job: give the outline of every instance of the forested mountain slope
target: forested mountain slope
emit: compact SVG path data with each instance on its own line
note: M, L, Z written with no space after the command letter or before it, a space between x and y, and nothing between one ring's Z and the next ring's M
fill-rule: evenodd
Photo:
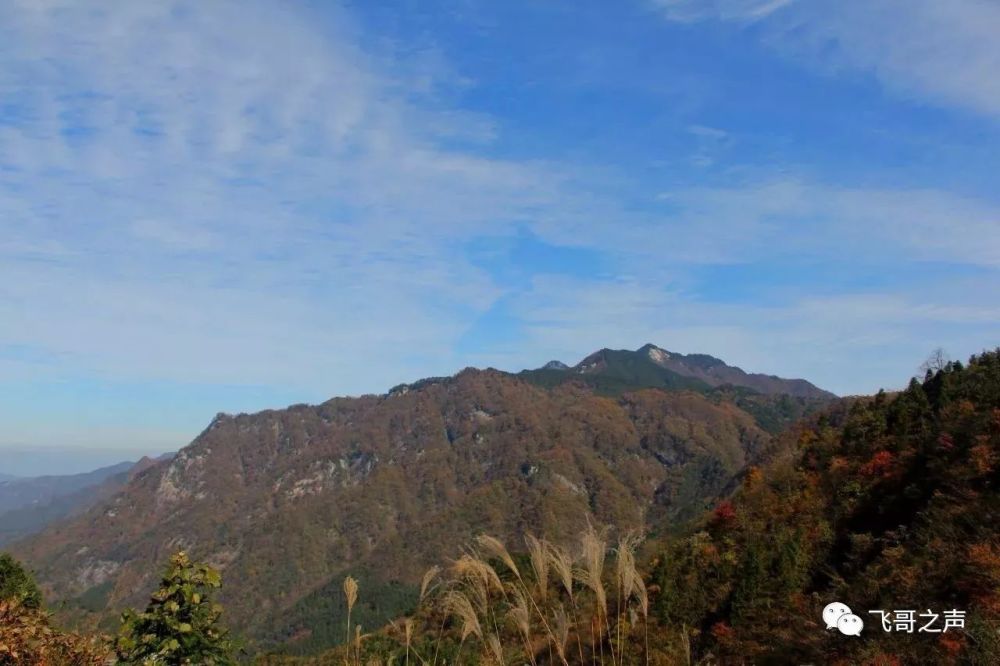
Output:
M517 541L528 530L555 539L576 534L587 519L622 528L669 524L702 511L772 440L751 415L726 399L690 391L641 390L612 397L598 395L588 386L566 381L548 390L498 371L467 370L450 379L433 381L385 395L334 399L321 405L235 416L222 415L172 460L143 471L115 498L12 548L36 573L52 599L69 599L69 609L85 618L110 618L125 604L140 605L151 587L158 564L180 547L222 568L229 584L222 599L232 624L252 640L286 641L312 650L340 639L339 583L348 572L363 578L372 606L358 610L358 620L373 627L409 603L424 568L456 554L472 535L484 531Z
M947 663L1000 664L1000 350L973 357L967 367L955 362L895 395L883 394L838 405L784 437L785 459L748 473L732 500L721 503L689 537L660 551L652 582L657 593L655 607L665 628L692 627L695 654L760 663L862 663L885 664ZM825 605L835 601L846 603L866 624L859 639L826 629L820 616ZM895 629L895 610L938 613L937 633L918 631L931 617L918 617L913 633ZM965 631L941 632L945 611L965 611ZM889 612L893 631L886 632L875 609Z

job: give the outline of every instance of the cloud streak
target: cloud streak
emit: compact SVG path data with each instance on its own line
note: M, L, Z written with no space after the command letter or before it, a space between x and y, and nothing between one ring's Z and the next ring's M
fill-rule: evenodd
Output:
M886 266L911 262L951 262L1000 268L1000 239L995 230L1000 227L1000 206L988 201L967 198L936 190L844 187L785 178L732 187L710 188L690 188L666 194L679 211L670 225L676 259L719 263L740 262L741 258L778 260L801 254L880 263Z
M792 4L795 0L655 0L654 4L671 20L690 22L708 19L715 19L741 21L753 21L764 18L777 11Z
M827 72L854 71L872 75L891 91L914 100L957 107L1000 120L1000 42L996 37L1000 19L1000 5L989 0L952 0L946 3L935 0L844 0L829 3L786 0L654 0L654 4L668 20L690 22L716 19L754 25L768 44L801 62L810 62Z

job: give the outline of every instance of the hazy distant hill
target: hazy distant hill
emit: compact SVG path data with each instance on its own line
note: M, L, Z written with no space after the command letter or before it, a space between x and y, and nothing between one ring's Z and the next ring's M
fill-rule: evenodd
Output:
M13 508L0 512L0 545L39 531L52 522L81 512L101 501L109 498L124 487L132 476L153 463L153 459L144 458L137 463L125 462L84 474L13 479L0 483L0 499Z
M28 506L45 504L57 498L74 493L84 488L99 484L108 478L131 468L136 463L127 461L85 473L70 475L59 475L19 478L4 481L0 481L0 513Z
M773 405L790 398L796 410L806 398L761 394L746 388L713 388L701 379L687 378L667 390L645 389L642 380L629 389L628 377L613 377L621 391L611 397L587 381L540 382L537 376L468 369L451 378L437 378L397 387L385 395L334 399L317 406L302 405L250 415L219 415L199 437L169 462L157 463L139 474L114 497L13 547L53 593L81 611L109 618L124 604L142 604L161 561L179 547L224 569L228 580L253 582L228 587L222 599L231 618L251 638L273 643L296 637L292 648L315 649L341 639L339 584L346 572L360 576L374 605L356 609L358 621L370 627L386 620L412 600L414 586L425 567L455 554L471 535L484 530L517 541L527 532L574 536L586 518L623 528L670 523L703 511L772 440L759 417L740 407L735 399L757 401L773 417Z

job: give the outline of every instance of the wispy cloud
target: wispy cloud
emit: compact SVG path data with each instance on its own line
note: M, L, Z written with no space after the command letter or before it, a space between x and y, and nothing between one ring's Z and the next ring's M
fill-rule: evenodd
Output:
M69 355L86 371L212 381L291 381L310 365L315 378L359 374L361 369L324 350L351 348L365 356L394 354L397 369L345 385L374 389L448 362L450 346L474 313L488 307L498 290L489 277L453 252L453 243L483 233L502 233L538 207L550 204L557 184L544 166L493 159L479 151L444 146L461 140L487 146L494 133L492 121L439 104L435 90L453 84L435 62L400 63L389 53L367 52L344 14L310 15L285 4L113 3L91 8L68 2L6 4L0 12L0 90L5 106L0 118L0 217L5 233L0 310L4 339L26 340Z
M691 188L665 194L678 212L670 218L671 252L676 258L707 262L739 262L742 258L779 259L804 253L831 259L877 262L887 265L917 261L934 261L1000 267L1000 206L992 202L966 198L938 190L844 187L786 178L733 187Z
M800 62L812 63L826 71L858 71L874 76L892 91L913 99L962 108L996 118L1000 116L1000 40L1000 5L990 0L842 0L835 2L798 2L787 0L653 0L666 18L676 21L720 20L754 24L766 42Z
M797 0L654 0L655 5L659 7L667 17L673 20L684 21L694 21L708 19L751 21L763 18L791 4Z

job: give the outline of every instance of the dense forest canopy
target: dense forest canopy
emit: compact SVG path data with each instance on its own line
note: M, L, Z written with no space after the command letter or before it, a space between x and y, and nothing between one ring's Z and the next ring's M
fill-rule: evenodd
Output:
M691 536L667 545L657 555L650 580L659 590L653 607L667 628L683 624L697 629L697 653L752 659L842 660L846 662L881 659L883 663L944 663L959 656L964 663L998 663L1000 656L1000 353L994 351L971 358L967 366L951 362L895 395L884 394L841 404L787 434L790 455L762 470L751 468L735 496L720 503ZM883 631L878 615L866 611L893 609L942 612L955 609L967 612L965 632L915 634ZM866 626L860 640L848 641L836 632L825 631L820 615L826 603L842 601L863 616Z

